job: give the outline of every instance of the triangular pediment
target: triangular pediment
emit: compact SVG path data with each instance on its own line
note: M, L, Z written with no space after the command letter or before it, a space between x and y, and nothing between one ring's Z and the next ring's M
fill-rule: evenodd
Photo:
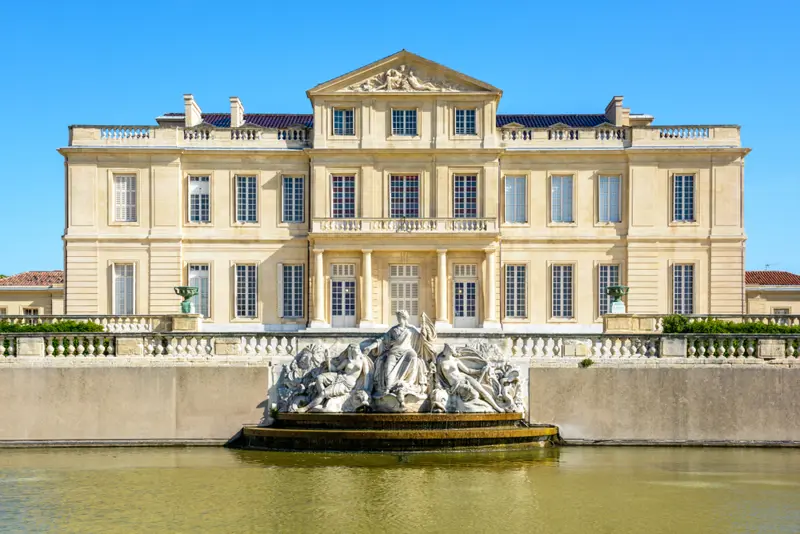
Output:
M500 128L503 129L511 129L524 128L525 126L520 123L516 122L510 122L505 124Z
M373 93L377 94L394 93L493 93L499 96L503 91L486 83L407 51L402 51L316 86L308 91L308 95L352 93Z

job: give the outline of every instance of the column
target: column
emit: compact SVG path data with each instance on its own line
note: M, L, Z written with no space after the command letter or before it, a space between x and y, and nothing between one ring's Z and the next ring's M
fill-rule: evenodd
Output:
M448 304L447 295L447 249L437 249L438 261L437 292L436 305L436 317L435 326L438 328L446 328L451 326L447 318L447 308Z
M330 325L326 322L325 315L325 283L323 254L324 250L320 249L313 250L315 264L314 277L314 312L310 327L329 327Z
M496 249L485 249L487 263L486 276L484 283L486 287L486 304L484 314L483 328L492 329L499 329L500 325L496 313L496 287L497 283L496 266Z
M363 291L361 320L359 326L361 328L374 326L374 322L372 316L373 311L372 304L373 289L372 282L372 264L371 260L372 250L364 249L362 252L362 265Z

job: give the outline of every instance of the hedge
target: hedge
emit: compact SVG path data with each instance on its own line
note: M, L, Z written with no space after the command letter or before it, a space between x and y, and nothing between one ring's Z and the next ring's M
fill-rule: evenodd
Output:
M689 318L678 314L674 314L664 317L663 322L663 334L685 334L689 333L706 334L800 334L800 326L793 326L774 324L765 324L760 322L740 323L716 319L702 319L689 322Z
M0 333L73 333L96 332L104 332L104 326L91 322L82 322L71 320L67 320L54 323L29 324L23 323L12 323L8 321L0 320Z

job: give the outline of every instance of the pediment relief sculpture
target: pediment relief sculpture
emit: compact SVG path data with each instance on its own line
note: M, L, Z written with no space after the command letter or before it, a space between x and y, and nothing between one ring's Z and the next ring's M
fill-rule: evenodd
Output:
M427 78L416 74L408 65L401 65L397 68L390 68L386 72L378 74L360 82L347 86L343 91L366 92L456 92L474 90L466 86L445 80L433 78Z

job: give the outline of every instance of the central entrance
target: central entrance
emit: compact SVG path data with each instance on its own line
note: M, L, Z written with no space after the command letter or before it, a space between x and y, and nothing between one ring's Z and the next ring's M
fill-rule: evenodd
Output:
M335 328L351 328L356 326L356 305L355 290L356 286L355 271L355 266L352 264L333 264L331 275L331 326Z
M419 325L419 265L390 265L390 297L391 315L390 320L394 321L395 314L400 310L405 310L410 314L409 322L414 325Z
M477 265L454 265L454 280L453 301L454 305L453 314L454 321L453 326L457 328L475 328L478 326L477 309Z

